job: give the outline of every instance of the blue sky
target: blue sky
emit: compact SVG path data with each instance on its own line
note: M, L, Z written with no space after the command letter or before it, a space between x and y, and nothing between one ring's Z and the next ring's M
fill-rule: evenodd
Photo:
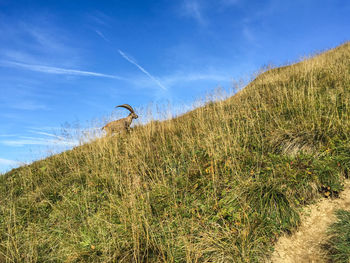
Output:
M233 87L233 80L247 79L262 66L269 64L278 66L298 60L306 55L333 47L349 40L350 26L350 1L340 0L269 0L265 1L243 0L206 0L102 1L76 0L44 1L0 0L0 173L20 164L44 157L54 152L71 147L78 142L75 135L82 131L85 127L98 128L110 118L126 116L127 110L113 108L117 105L127 103L142 111L150 105L165 105L170 102L174 110L183 111L190 108L194 101L204 96L218 87L229 90Z

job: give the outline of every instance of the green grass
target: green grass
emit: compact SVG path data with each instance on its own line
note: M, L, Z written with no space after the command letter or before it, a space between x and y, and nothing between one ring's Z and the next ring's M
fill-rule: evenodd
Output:
M337 196L342 189L342 181L348 176L350 163L350 43L341 46L296 64L270 70L260 75L245 88L226 100L209 103L177 118L160 122L154 121L142 126L136 126L130 134L99 139L71 150L14 170L0 177L0 261L9 262L260 262L270 254L277 237L283 232L291 231L300 221L299 216L301 207L321 196Z
M330 260L333 262L346 263L350 262L350 211L341 210L336 211L337 221L336 223L332 224L328 231L330 237L327 243L326 247L329 253Z

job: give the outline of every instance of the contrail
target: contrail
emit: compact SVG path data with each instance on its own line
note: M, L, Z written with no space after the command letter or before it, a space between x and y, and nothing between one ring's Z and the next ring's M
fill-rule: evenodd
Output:
M166 87L160 83L160 81L154 77L147 71L141 66L135 62L135 61L130 58L122 51L118 49L118 51L122 57L128 61L129 62L133 64L149 77L151 79L161 88L165 90L166 90Z
M50 74L69 75L91 76L98 77L111 78L116 79L123 80L123 78L118 76L111 75L95 72L85 71L72 69L68 69L55 67L38 65L21 63L12 61L0 61L0 66L8 66L26 69L33 71L46 73Z
M157 79L153 76L146 70L136 62L132 59L127 56L124 52L119 49L118 50L119 54L125 59L129 62L136 66L139 69L144 73L151 79L161 88L165 90L167 90L167 88ZM108 43L111 44L110 40L105 37L100 31L96 30L94 30L96 33L98 35L104 40Z
M11 140L1 140L0 143L1 144L14 147L30 145L46 145L65 146L75 146L79 145L79 141L75 139L69 140L48 139L43 138L31 137L24 137L22 136L17 139Z
M103 35L105 34L101 34L103 33L97 30L94 31L103 39L107 42L110 43L109 39L108 39Z
M35 131L31 131L31 132L36 134L43 135L56 138L61 140L65 140L66 139L62 137L57 135L45 132Z

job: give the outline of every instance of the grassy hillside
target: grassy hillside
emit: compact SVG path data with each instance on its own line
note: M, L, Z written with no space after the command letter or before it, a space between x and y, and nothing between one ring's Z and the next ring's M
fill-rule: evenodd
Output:
M208 104L178 118L136 127L130 134L99 139L91 143L18 169L13 170L0 178L0 261L9 262L260 262L270 254L275 240L282 232L289 231L298 224L300 208L320 196L336 196L342 188L342 181L348 176L350 158L350 42L339 47L294 65L270 70L260 75L243 90L227 100Z

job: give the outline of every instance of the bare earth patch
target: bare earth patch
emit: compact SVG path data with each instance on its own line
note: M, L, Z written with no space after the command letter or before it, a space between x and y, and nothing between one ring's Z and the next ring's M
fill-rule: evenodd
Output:
M326 233L327 228L336 220L335 210L342 209L350 209L350 181L345 181L344 190L340 193L340 197L336 199L323 199L315 204L306 207L301 218L302 222L296 232L291 235L282 236L278 241L275 247L275 250L269 262L278 263L301 263L305 262L312 263L326 262L325 252L320 248L327 238Z

